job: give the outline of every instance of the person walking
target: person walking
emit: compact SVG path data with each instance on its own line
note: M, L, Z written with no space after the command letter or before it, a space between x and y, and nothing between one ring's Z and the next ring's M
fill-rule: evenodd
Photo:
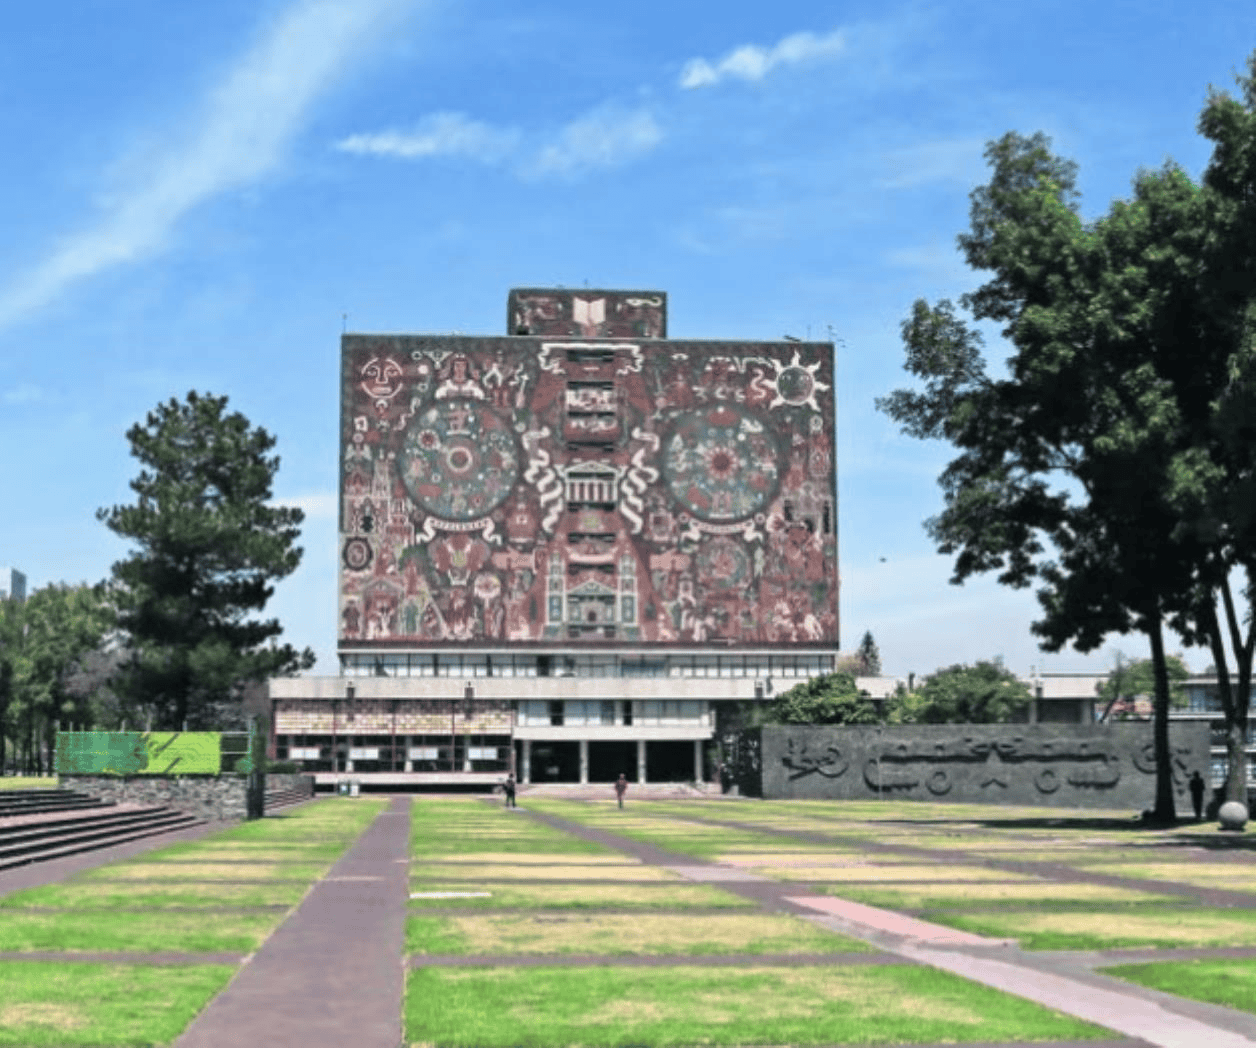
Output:
M504 785L505 795L505 806L509 808L513 808L517 807L516 800L516 784L513 774L508 774L507 778Z
M621 772L614 785L615 790L618 802L618 806L621 810L624 805L624 796L629 784L624 773Z
M1188 784L1194 810L1195 820L1199 822L1202 818L1205 784L1198 770L1196 770Z

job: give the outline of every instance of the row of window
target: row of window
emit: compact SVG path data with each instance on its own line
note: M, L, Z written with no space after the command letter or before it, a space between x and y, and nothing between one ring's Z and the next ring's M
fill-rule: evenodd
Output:
M606 700L568 700L564 701L520 701L517 722L520 726L568 726L701 725L707 721L707 702L691 700L644 700L628 701Z
M379 654L351 653L341 654L341 671L343 676L432 677L535 677L722 678L769 677L790 678L819 676L833 671L833 655L671 655L648 658L608 655L600 656L494 655L451 652Z

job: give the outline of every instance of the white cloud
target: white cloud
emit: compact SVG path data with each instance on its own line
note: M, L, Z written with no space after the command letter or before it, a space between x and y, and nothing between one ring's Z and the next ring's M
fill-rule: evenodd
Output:
M571 175L587 169L612 167L629 161L655 148L662 139L662 131L649 111L642 109L628 110L612 103L597 108L567 124L553 142L543 147L533 160L525 166L525 173Z
M45 305L77 280L160 251L176 223L195 206L224 192L254 183L278 167L292 138L299 131L312 104L414 0L296 0L208 93L184 140L171 145L146 168L144 174L114 193L108 210L96 227L72 236L23 277L0 291L0 326Z
M679 80L680 87L690 89L715 85L725 79L734 78L752 82L760 81L778 67L832 58L844 53L846 42L843 32L837 30L824 35L802 32L787 36L771 47L752 44L740 46L713 62L701 57L692 59L685 64Z
M446 155L460 155L488 163L497 162L515 149L521 136L517 129L500 128L472 119L459 112L441 112L427 115L410 131L389 130L380 132L353 134L336 143L336 148L345 152L362 155L388 156L409 159Z

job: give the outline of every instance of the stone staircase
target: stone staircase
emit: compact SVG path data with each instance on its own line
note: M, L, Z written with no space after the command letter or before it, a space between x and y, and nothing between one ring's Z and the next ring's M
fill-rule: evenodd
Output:
M141 838L199 826L204 822L192 815L163 806L116 804L66 790L37 789L0 792L0 870L108 847Z

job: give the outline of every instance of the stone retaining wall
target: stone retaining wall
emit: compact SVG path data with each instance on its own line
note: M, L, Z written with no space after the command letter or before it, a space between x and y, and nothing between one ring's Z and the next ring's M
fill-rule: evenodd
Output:
M163 805L209 820L244 820L247 816L247 776L148 777L88 776L62 774L59 779L62 786L119 803Z

